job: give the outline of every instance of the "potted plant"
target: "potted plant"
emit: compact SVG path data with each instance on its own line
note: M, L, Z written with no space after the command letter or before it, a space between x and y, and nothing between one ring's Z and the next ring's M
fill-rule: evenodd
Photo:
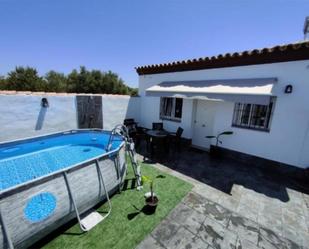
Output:
M145 201L146 205L151 212L155 212L156 208L158 204L159 200L157 196L154 192L153 190L153 186L154 180L148 176L142 176L142 182L144 183L148 182L150 186L150 192L148 192L144 195L145 199Z
M217 156L219 155L219 144L222 144L222 140L221 142L220 137L223 135L232 135L233 133L233 131L225 131L220 133L216 136L212 135L211 136L207 136L205 137L211 139L215 138L216 140L216 146L211 146L210 152L212 154L210 155Z

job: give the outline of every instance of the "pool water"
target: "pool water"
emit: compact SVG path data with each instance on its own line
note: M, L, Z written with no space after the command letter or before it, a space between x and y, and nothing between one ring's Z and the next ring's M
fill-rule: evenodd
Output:
M51 173L74 165L106 153L105 149L109 139L110 135L109 133L90 131L79 133L61 134L51 137L39 138L34 140L15 143L14 145L10 144L7 145L3 144L0 147L0 191L11 187L34 179ZM112 149L116 149L122 142L122 138L118 137L113 140Z

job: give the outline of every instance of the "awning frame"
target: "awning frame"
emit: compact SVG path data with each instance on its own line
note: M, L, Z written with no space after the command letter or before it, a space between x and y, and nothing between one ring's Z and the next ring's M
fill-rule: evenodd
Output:
M146 89L146 96L159 97L173 97L193 99L217 100L224 101L246 103L259 104L266 105L270 103L270 98L274 96L272 92L273 85L278 81L277 78L252 78L250 79L205 80L203 81L166 81Z

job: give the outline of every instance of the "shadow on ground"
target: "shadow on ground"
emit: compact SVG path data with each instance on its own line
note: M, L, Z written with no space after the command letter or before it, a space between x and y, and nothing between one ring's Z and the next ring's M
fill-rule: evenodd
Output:
M155 208L151 207L147 205L145 205L140 209L138 209L134 204L133 206L137 211L138 212L134 212L127 215L128 220L132 220L133 219L138 215L142 213L145 215L153 215L155 212Z
M202 151L188 147L178 151L172 149L164 154L155 155L152 159L148 153L147 153L145 144L142 143L140 147L136 150L144 157L144 162L149 164L160 163L172 169L197 180L230 195L234 184L240 185L246 188L265 195L271 198L277 199L283 202L289 201L289 196L287 192L287 188L305 193L309 193L309 189L308 185L294 181L286 177L258 167L228 158L214 158L210 156L208 152Z

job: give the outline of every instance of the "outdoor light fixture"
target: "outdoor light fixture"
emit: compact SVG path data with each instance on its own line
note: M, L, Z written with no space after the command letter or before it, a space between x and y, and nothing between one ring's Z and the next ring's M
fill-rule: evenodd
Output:
M49 107L49 103L47 99L48 98L42 98L41 101L41 106L45 108Z
M293 86L289 84L289 86L288 84L285 88L285 93L288 94L292 93L293 89Z

